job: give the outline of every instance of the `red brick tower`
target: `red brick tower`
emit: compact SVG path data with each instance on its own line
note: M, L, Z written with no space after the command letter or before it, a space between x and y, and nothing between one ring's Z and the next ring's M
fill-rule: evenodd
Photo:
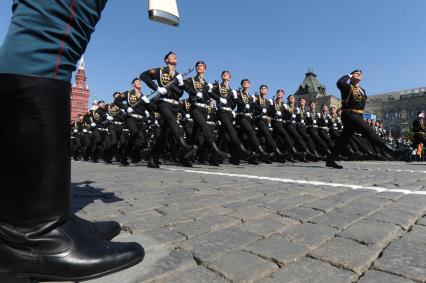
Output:
M78 67L75 78L75 83L72 87L71 96L71 119L76 119L78 114L85 114L88 110L88 103L90 92L86 83L86 74L85 67L84 58L82 57L79 62Z

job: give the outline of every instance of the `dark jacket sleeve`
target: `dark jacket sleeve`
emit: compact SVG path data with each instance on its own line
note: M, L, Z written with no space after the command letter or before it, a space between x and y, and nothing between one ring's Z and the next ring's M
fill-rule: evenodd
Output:
M342 96L341 98L344 100L346 100L348 95L349 95L350 90L350 86L348 82L348 81L350 78L350 76L348 75L346 75L342 77L337 81L337 86L341 92Z
M158 75L158 68L156 69L151 69L144 72L140 74L139 78L150 88L155 91L158 89L158 85L153 81L156 80Z
M219 101L220 97L219 90L219 86L218 84L214 84L213 87L212 92L210 94L211 97L217 101Z

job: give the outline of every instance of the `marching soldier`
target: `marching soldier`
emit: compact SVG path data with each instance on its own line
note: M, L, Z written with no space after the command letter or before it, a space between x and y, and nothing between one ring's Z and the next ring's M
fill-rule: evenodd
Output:
M225 140L225 135L229 136L230 142L227 144L231 147L230 149L232 162L239 165L238 157L240 153L247 156L251 156L252 152L248 151L244 146L239 138L237 133L233 125L234 117L233 109L236 107L237 96L237 92L230 87L231 74L228 70L221 73L222 82L214 85L208 83L208 91L213 99L216 101L217 111L217 117L221 124L220 129L219 138L220 142ZM215 156L215 159L220 159L219 157Z
M200 141L206 141L211 147L220 159L229 158L229 154L222 152L219 148L215 141L207 123L208 112L210 95L208 91L208 84L205 79L206 64L202 61L198 61L195 65L197 75L192 78L184 79L184 90L189 94L190 110L190 114L193 120L193 126L191 138L192 143L200 147L201 145Z
M306 143L307 147L306 152L308 153L308 157L313 161L318 161L319 156L316 150L315 144L311 137L309 136L307 127L308 119L307 119L309 111L307 111L306 106L306 100L304 97L300 97L302 98L299 98L299 104L297 108L296 109L296 124L297 134L299 134L303 141ZM301 141L296 139L298 145L304 144L299 142Z
M390 153L395 159L399 159L409 155L412 151L410 149L398 150L395 149L374 133L373 129L366 124L362 117L367 97L365 90L359 86L363 76L361 70L355 70L349 75L345 75L338 80L337 85L341 93L342 99L342 121L344 127L342 133L336 142L331 152L327 157L326 166L339 169L343 168L342 166L337 164L335 161L339 153L343 152L356 131L360 133L372 144L376 145Z
M283 153L279 149L275 141L272 137L271 131L269 129L269 125L271 122L271 118L274 110L273 109L272 101L267 99L268 89L268 85L261 85L259 88L259 94L255 96L255 102L253 103L254 111L253 110L254 116L254 122L258 129L258 134L264 137L267 146L276 154L280 157L283 157ZM269 160L265 160L265 162L270 163Z
M166 144L169 132L177 141L184 150L184 158L191 156L196 151L197 147L193 146L187 144L184 137L180 131L179 126L176 120L176 114L180 111L179 100L183 93L183 86L184 84L182 75L176 71L177 59L176 54L171 51L165 55L164 60L167 66L148 70L142 73L139 78L153 90L158 92L160 96L156 104L157 110L160 114L162 119L160 136L151 151L148 162L148 166L152 168L159 168L159 162L158 157L162 149L164 144Z
M413 143L414 147L418 147L416 146L421 143L425 146L426 146L426 128L424 122L424 116L425 116L423 112L419 112L417 116L417 119L413 121L412 130L414 134L413 139Z
M250 95L249 93L251 82L247 79L243 79L240 84L241 88L237 95L236 122L240 128L240 132L247 136L248 142L252 150L258 153L261 157L263 159L269 160L270 154L265 151L262 146L253 127L253 109L254 111L253 102L255 98ZM257 165L258 163L255 156L252 156L248 161L250 164Z

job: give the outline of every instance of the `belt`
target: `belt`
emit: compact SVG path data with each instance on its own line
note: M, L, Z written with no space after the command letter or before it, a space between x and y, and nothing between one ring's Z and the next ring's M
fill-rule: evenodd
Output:
M364 110L356 109L342 109L343 112L351 112L361 114L365 113L364 112Z
M113 121L113 124L119 125L123 124L123 122Z
M232 108L228 107L222 107L218 110L223 110L227 111L232 112Z
M207 124L211 125L215 125L217 123L212 121L207 121Z
M296 123L296 121L292 120L287 120L284 122L289 123Z
M327 130L328 132L329 128L327 127L318 127L321 129Z
M245 113L241 112L236 114L239 115L249 117L250 117L251 119L252 115L251 113Z
M307 125L307 127L311 128L312 127L317 128L319 126L315 125Z
M270 119L272 118L266 115L264 115L260 117L263 119Z
M135 118L141 119L145 118L141 115L137 114L131 114L131 116Z
M121 130L124 132L129 132L129 129L125 128Z
M199 107L206 108L207 110L208 106L207 104L199 103L196 102L194 105Z
M163 98L162 98L159 100L174 104L178 105L179 103L179 102L173 99Z
M102 131L106 131L107 133L108 129L106 128L98 128L98 130Z
M285 121L281 118L277 118L275 119L274 120L274 121L279 122L283 122Z

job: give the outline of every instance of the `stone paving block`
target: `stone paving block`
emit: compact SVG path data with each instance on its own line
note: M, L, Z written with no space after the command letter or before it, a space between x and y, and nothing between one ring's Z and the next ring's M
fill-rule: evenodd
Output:
M322 211L323 212L327 212L331 211L337 207L344 205L339 203L338 202L327 199L318 199L311 202L301 205L302 207L311 208Z
M277 265L271 262L265 260L257 256L247 252L241 251L235 251L224 255L217 259L213 261L206 263L208 268L214 270L233 282L245 282L249 283L267 276L279 268Z
M283 266L287 264L292 261L294 261L298 258L303 256L307 253L307 249L300 245L292 243L284 237L280 235L276 235L267 239L261 240L243 249L257 255L268 260L276 262Z
M258 206L250 206L252 207L247 207L239 209L232 213L228 214L228 216L243 220L244 221L252 219L258 219L272 214L277 211L276 210L262 207Z
M304 258L302 259L291 263L287 266L271 274L271 276L262 280L263 283L299 283L303 282L316 283L347 283L356 282L358 275L350 271L335 267L319 260L308 258Z
M182 248L189 251L202 262L214 258L223 253L238 249L246 246L258 240L260 236L236 226L216 231L196 237L182 243Z
M420 244L422 244L426 245L426 226L416 225L411 229L411 230L402 237L402 239Z
M237 202L226 203L228 204L223 204L222 207L234 210L243 209L241 208L251 207L256 205L257 204L253 202L243 201L235 201Z
M383 248L390 242L402 235L403 231L399 226L393 224L385 223L381 223L374 221L368 221L362 220L359 222L355 223L341 232L336 235L355 240L363 244L368 245L377 245Z
M351 203L340 208L338 209L341 211L346 214L350 214L362 216L366 216L375 212L381 209L381 206L375 205L377 204L372 204L360 202L355 201Z
M186 270L165 278L156 282L161 283L166 283L170 282L177 283L192 283L190 282L199 283L229 283L229 281L223 278L216 273L202 266L196 266L198 267L193 267Z
M383 251L383 255L377 260L374 263L373 268L377 270L383 271L398 275L420 282L426 282L426 245L401 239L393 242Z
M373 198L380 198L387 199L395 201L399 199L405 195L402 193L391 192L385 191L386 192L381 192L376 194L370 197Z
M381 251L380 247L372 246L366 246L358 243L353 240L337 237L326 243L318 249L311 252L310 255L315 258L325 261L330 262L332 265L342 267L352 271L360 275L367 270L373 261L377 258Z
M415 214L397 209L389 209L385 208L381 210L380 210L369 216L365 219L372 219L380 222L391 223L399 225L405 230L407 230L413 225L420 219L422 215L419 213L420 214Z
M357 283L413 283L415 282L411 280L403 277L398 276L388 273L372 270L368 270L360 279Z
M191 222L195 220L181 215L164 215L166 216L153 217L149 217L129 222L122 225L133 231L143 232L157 228L170 226L182 223Z
M250 220L244 223L239 227L245 230L247 230L256 234L263 237L268 237L276 233L282 232L282 231L300 223L290 218L282 217L275 215L271 215L264 218L256 220Z
M150 250L146 252L144 260L139 264L126 270L93 280L86 282L95 283L115 282L126 283L154 282L171 275L175 273L181 272L190 268L195 268L196 264L191 255L183 251L177 250Z
M334 237L334 236L337 231L336 229L323 225L307 223L303 223L294 227L292 227L282 233L282 235L292 242L298 244L302 245L311 250L318 248L328 240Z
M353 214L348 214L343 212L338 209L332 211L316 217L310 220L309 221L309 222L326 225L339 229L343 229L362 218L361 216Z
M305 222L313 218L322 214L324 213L321 211L310 208L300 207L295 207L285 210L281 210L279 213L284 216L290 217L298 220L302 222Z
M266 204L265 207L266 207L278 210L284 210L304 204L308 203L317 199L317 198L314 197L310 195L300 195L287 199L282 199L272 203Z
M426 210L426 200L425 202L421 204L408 202L409 201L404 201L400 200L402 201L398 201L386 207L388 209L396 209L400 210L414 214L424 214Z
M426 226L426 216L425 216L419 220L416 224Z
M178 233L169 229L170 228L160 228L156 229L150 230L140 234L139 235L145 239L149 239L149 241L145 240L144 245L148 247L149 248L154 248L171 246L179 242L187 240L186 239L186 237L181 234Z
M213 215L203 218L199 219L194 222L190 222L179 224L170 228L175 231L184 234L188 239L211 231L217 230L221 228L226 228L231 226L236 225L241 223L241 221L231 217L223 215Z

